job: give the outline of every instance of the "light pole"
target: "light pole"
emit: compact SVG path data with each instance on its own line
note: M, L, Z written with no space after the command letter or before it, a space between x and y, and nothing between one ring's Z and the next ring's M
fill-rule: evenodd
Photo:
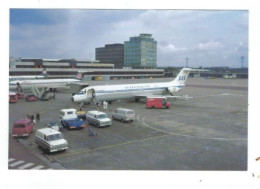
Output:
M188 63L189 59L187 56L185 60L186 60L186 67L188 67Z

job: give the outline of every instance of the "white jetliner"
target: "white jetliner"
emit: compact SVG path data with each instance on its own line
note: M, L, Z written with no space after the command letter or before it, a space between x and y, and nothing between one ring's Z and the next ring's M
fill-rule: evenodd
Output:
M21 80L17 80L9 82L9 89L16 88L18 84L23 88L21 89L27 89L33 87L47 87L51 90L58 88L62 88L69 87L69 85L70 83L81 82L82 75L80 74L78 74L75 79L45 79Z
M29 80L38 79L42 79L46 77L47 77L47 73L45 69L44 69L42 73L43 74L37 75L30 75L14 76L9 76L9 82L17 80Z
M38 79L42 79L46 77L47 76L42 75L32 76L34 75L30 75L26 76L9 76L9 82L17 80L29 80Z
M145 98L149 96L170 94L172 96L165 96L171 98L183 98L183 96L173 96L173 93L180 91L185 86L185 82L188 76L191 71L207 71L205 70L199 69L183 68L175 79L169 82L153 83L126 84L116 85L111 85L93 86L87 87L83 89L78 93L74 95L71 99L73 102L80 103L89 103L92 99L96 102L100 102L107 101L107 102L124 99L135 99L137 100L141 98Z

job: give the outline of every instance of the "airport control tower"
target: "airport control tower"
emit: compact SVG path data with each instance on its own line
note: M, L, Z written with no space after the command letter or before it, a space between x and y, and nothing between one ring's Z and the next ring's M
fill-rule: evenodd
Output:
M140 34L139 36L135 37L130 37L130 40L124 42L124 67L145 68L155 68L157 64L157 41L156 41L152 38L152 34Z

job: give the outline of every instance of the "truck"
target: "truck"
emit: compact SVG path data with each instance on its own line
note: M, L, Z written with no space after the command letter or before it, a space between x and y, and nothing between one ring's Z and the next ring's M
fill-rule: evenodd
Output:
M68 144L67 140L64 139L62 133L53 129L49 128L41 128L43 129L38 129L36 132L35 139L35 143L37 144L39 148L42 148L44 152L48 153L60 151L66 151L64 150L68 149Z
M146 102L146 108L156 108L160 109L165 108L169 108L171 106L170 102L168 102L166 97L147 97Z
M15 137L28 137L33 131L34 124L32 120L30 119L21 119L17 121L13 124L12 132L12 136Z
M61 120L61 123L64 128L73 129L80 129L86 127L86 122L79 118L73 118L69 119L65 119Z
M77 110L72 108L70 109L64 109L60 110L59 116L60 120L62 126L69 129L77 129L84 128L86 125L85 121L79 118L76 112L77 112Z
M59 113L59 118L61 122L61 120L70 119L77 118L77 113L76 115L77 110L72 108L68 109L61 109Z

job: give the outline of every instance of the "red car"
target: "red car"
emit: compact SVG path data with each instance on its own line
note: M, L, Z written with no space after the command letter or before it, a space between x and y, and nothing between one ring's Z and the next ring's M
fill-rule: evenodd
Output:
M39 99L35 96L33 95L27 95L25 99L27 99L25 100L29 102L36 101Z
M28 119L22 119L20 120L15 122L13 126L12 132L12 136L16 137L23 136L29 136L29 134L33 132L33 130L34 124L32 120Z

